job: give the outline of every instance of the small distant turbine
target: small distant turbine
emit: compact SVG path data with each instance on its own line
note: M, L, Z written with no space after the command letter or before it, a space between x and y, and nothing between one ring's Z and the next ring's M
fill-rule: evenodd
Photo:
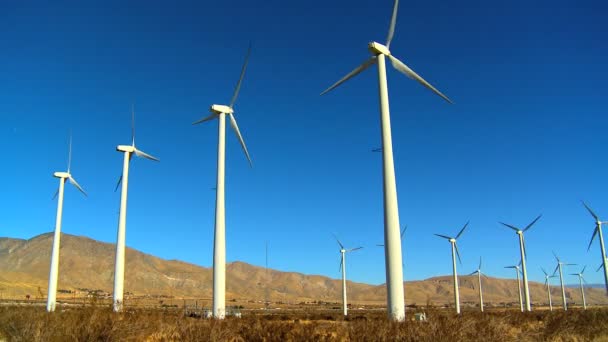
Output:
M218 319L224 319L226 312L225 306L226 288L226 237L225 214L225 150L226 116L228 116L231 126L237 137L248 161L250 166L252 166L252 162L244 140L239 129L237 122L234 116L234 108L246 71L251 50L251 44L248 49L242 69L231 99L229 105L223 105L213 104L210 108L211 114L193 123L194 125L216 119L218 120L217 168L216 189L216 202L214 236L213 259L213 316Z
M481 271L482 262L482 258L480 257L479 265L477 270L469 274L469 276L471 276L477 274L478 278L479 295L480 305L480 311L484 313L484 309L483 298L482 289L481 276L483 275Z
M59 179L59 187L54 196L53 199L58 196L58 202L56 220L56 224L54 234L49 277L47 303L47 311L51 312L55 311L56 303L56 297L58 277L61 230L64 192L64 188L66 179L87 197L87 194L72 176L70 172L72 149L72 138L70 133L69 144L69 150L67 172L56 172L52 175Z
M547 290L548 302L550 307L550 311L553 311L552 300L549 281L550 278L554 278L557 276L553 275L549 275L541 266L542 273L543 272L545 277L545 281L544 285L546 286Z
M584 201L582 203L592 216L595 220L596 225L593 234L589 243L588 252L594 239L597 234L599 238L599 240L602 259L602 264L604 268L604 272L605 288L608 295L608 267L606 267L606 253L603 235L602 230L602 224L608 224L608 221L601 221L598 217Z
M457 240L462 234L470 222L467 222L455 237L451 237L444 235L438 234L434 234L437 236L446 239L450 242L451 246L452 257L453 269L454 293L454 297L456 312L458 314L460 314L459 291L458 278L457 274L456 261L456 255L461 264L461 260L457 245Z
M530 229L541 217L543 215L539 215L529 224L522 230L515 226L500 222L503 225L516 231L517 236L518 234L520 249L522 270L523 272L523 283L525 300L526 310L531 312L531 307L529 290L527 272L526 264L527 260L527 254L524 237L523 233Z
M518 291L520 307L521 312L524 312L524 308L523 304L521 288L520 273L520 269L521 261L520 264L512 266L507 266L504 268L512 268L516 270L517 277Z
M450 103L452 101L391 53L390 46L395 30L399 1L395 0L387 39L385 45L375 42L369 42L368 48L372 56L320 94L325 94L339 86L343 83L359 74L374 64L378 64L378 78L382 143L383 167L383 180L385 256L387 293L387 305L389 318L394 321L405 321L405 308L403 278L403 269L399 264L402 260L401 245L399 239L399 222L398 205L393 155L388 89L386 75L386 59L390 60L393 67L408 77L416 81Z
M565 287L563 277L563 266L573 266L577 264L566 263L562 262L557 255L553 252L553 254L555 257L557 261L557 265L553 273L554 276L557 271L559 271L560 285L561 283L562 298L564 312L565 311L567 310L567 304L565 291Z
M119 188L122 182L120 209L116 248L113 297L113 308L114 312L120 312L123 308L124 282L125 264L126 226L127 200L129 173L129 165L133 154L138 157L156 161L160 160L136 148L135 140L135 116L134 109L132 106L132 118L131 123L132 145L118 145L116 150L124 153L123 168L123 172L118 181L115 191Z
M344 316L347 316L347 309L348 311L347 305L346 282L346 267L345 254L351 252L364 248L363 247L359 247L348 249L347 250L335 235L334 236L340 247L341 259L340 263L340 267L342 274L342 286L343 312Z
M586 282L583 276L583 274L586 268L586 266L585 265L581 271L582 272L570 274L576 276L578 276L583 305L584 310L588 309L587 308L584 290L583 282L587 283Z

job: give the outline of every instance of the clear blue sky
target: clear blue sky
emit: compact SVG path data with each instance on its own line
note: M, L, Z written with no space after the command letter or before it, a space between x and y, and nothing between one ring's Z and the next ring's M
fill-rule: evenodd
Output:
M250 63L236 108L236 116L255 165L250 169L232 131L227 131L227 259L264 265L264 242L269 241L271 268L338 277L339 252L331 233L336 232L346 245L367 247L348 256L348 277L352 280L377 284L385 282L383 250L374 245L383 241L381 155L369 151L380 146L376 69L372 68L323 98L319 93L368 57L367 43L372 40L385 41L392 7L392 0L261 2L233 0L206 2L117 1L79 2L1 2L0 12L0 143L3 147L1 235L28 238L54 229L56 202L51 200L58 183L51 173L66 169L68 129L74 130L73 174L90 195L86 199L71 187L66 190L63 231L115 243L119 194L113 191L122 167L122 155L114 147L130 142L130 105L136 103L138 147L161 158L160 163L137 159L131 165L126 245L165 258L211 266L215 196L217 121L193 127L190 123L206 115L210 104L229 102L249 41L254 42ZM498 224L497 220L524 226L541 212L544 216L527 235L530 278L542 282L540 267L554 269L553 249L566 261L588 265L587 280L594 283L603 281L595 270L600 260L597 242L586 252L594 222L579 202L583 198L608 221L607 165L608 123L606 99L608 11L605 1L516 1L498 3L485 1L402 1L391 51L456 102L452 106L391 68L388 73L394 148L401 222L410 225L404 247L407 281L451 273L449 244L432 233L455 234L468 219L472 222L458 244L463 257L462 274L474 271L481 254L487 275L513 277L503 266L519 262L516 234Z

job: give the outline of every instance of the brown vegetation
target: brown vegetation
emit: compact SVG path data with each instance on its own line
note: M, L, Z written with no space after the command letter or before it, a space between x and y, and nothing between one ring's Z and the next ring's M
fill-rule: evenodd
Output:
M52 314L45 313L42 307L5 306L0 309L0 339L11 341L255 341L466 341L525 341L530 340L569 341L608 340L608 310L604 309L560 311L551 312L541 311L526 314L515 311L496 311L483 314L466 310L461 316L442 311L427 311L428 322L390 323L383 312L355 313L344 320L336 311L304 311L275 314L247 312L239 319L230 317L222 321L185 317L180 310L133 310L117 315L107 307L65 308Z

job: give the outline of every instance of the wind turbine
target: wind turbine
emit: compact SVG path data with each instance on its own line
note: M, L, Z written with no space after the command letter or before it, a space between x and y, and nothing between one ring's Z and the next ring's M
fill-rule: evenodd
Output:
M600 247L602 258L602 264L604 268L605 287L608 294L608 267L606 267L606 260L605 256L606 254L604 240L602 232L602 224L608 224L608 221L601 221L598 217L585 202L582 202L585 207L593 217L596 222L596 226L593 232L593 234L589 243L588 252L594 239L597 234L599 237Z
M216 191L216 203L214 237L213 274L213 314L215 318L221 319L225 319L226 263L225 222L225 120L226 114L230 119L231 125L251 166L252 162L234 116L234 111L233 107L238 96L248 63L251 50L251 46L249 46L241 72L240 77L237 83L231 100L229 106L213 104L210 109L211 114L193 123L193 125L199 124L217 118L218 124L217 180Z
M564 311L568 310L567 309L567 304L565 291L565 287L563 277L563 272L562 270L563 266L572 266L577 264L566 263L562 262L557 255L553 252L553 254L555 257L557 261L557 265L553 273L553 276L559 269L559 275L561 287L562 295L562 299Z
M479 293L480 307L480 311L483 312L484 312L484 308L483 299L482 289L481 276L483 275L481 271L482 260L481 256L480 258L479 265L477 270L469 274L469 276L471 276L477 274L478 278Z
M395 69L418 82L444 99L451 103L449 99L402 62L391 54L389 48L394 34L398 9L398 0L395 0L386 45L375 42L367 44L372 55L373 56L320 94L322 95L327 93L351 78L357 75L375 63L378 65L378 77L381 120L383 167L383 183L385 256L387 287L387 304L389 316L396 321L403 321L405 317L403 270L400 264L402 260L401 244L399 237L399 225L398 205L392 147L392 142L385 59L389 59Z
M470 222L467 222L455 237L451 237L444 235L439 234L435 234L436 236L441 237L446 239L450 242L451 246L452 258L453 270L454 292L454 298L456 310L456 314L460 314L459 292L458 279L456 265L456 255L461 264L461 260L457 245L457 240L462 234Z
M524 308L522 298L521 288L520 279L520 269L521 261L520 264L512 266L507 266L504 268L512 268L516 270L517 276L518 291L520 307L521 312L524 312Z
M140 150L136 147L135 140L135 115L134 108L132 105L132 118L131 123L132 145L118 145L116 150L124 153L123 168L123 172L118 181L115 192L122 183L120 208L116 248L113 297L113 309L116 313L122 311L123 307L124 282L125 262L126 226L127 204L127 198L129 174L129 165L133 155L143 158L155 161L159 161L159 159Z
M503 225L516 231L517 236L518 234L520 249L521 258L521 262L523 273L523 281L524 293L525 299L526 311L531 311L531 307L529 291L527 272L526 264L527 260L527 255L525 246L525 242L523 233L530 229L541 217L543 215L539 215L529 224L522 230L512 225L500 222Z
M549 279L552 278L557 277L554 275L549 275L541 266L541 269L545 276L545 285L547 289L548 302L550 307L550 311L553 311L552 301L550 288Z
M584 281L587 282L584 279L583 274L586 268L586 266L585 265L581 271L582 272L570 274L573 275L578 276L579 280L580 289L582 298L583 306L583 307L585 311L587 307L586 305L586 301L585 296L583 283Z
M54 196L53 199L58 196L58 201L56 219L56 224L54 234L49 277L47 303L47 311L51 312L55 311L56 303L56 297L58 278L59 258L61 231L63 205L65 181L67 180L86 196L88 195L72 176L70 170L71 166L72 144L72 138L70 133L69 144L69 148L67 172L56 172L52 175L59 179L59 187Z
M346 253L352 252L363 248L364 247L359 247L348 249L347 250L335 235L334 236L340 247L341 259L340 263L340 267L342 274L342 286L343 312L344 316L347 316L347 304L346 283L346 268L345 263L346 265L345 257Z

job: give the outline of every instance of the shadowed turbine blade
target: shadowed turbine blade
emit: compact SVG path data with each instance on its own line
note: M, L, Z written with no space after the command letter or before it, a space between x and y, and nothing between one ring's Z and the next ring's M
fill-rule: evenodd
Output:
M501 224L507 227L516 231L519 231L520 229L512 225L501 222L498 222Z
M122 182L122 173L119 178L116 186L114 192L116 192L120 186Z
M59 187L54 194L52 198L52 200L55 200L57 198L59 190Z
M251 51L251 44L250 42L247 52L244 63L242 67L241 73L238 81L234 91L232 99L231 99L229 107L232 108L234 105L237 99L242 83L246 70L248 63L249 58Z
M480 256L479 267L478 265L478 270L481 270L482 263L482 259Z
M397 58L391 55L388 55L394 68L401 72L410 78L417 81L425 87L432 91L436 94L441 97L449 103L453 104L453 102L447 97L425 80Z
M399 1L395 0L394 3L393 11L389 28L389 30L387 38L386 47L389 48L394 35L395 28L396 24L396 20L398 9L398 5Z
M344 247L342 243L340 241L335 234L332 234L336 240L339 245L341 249L344 249Z
M384 247L384 244L376 244L376 246Z
M544 270L545 269L541 267L541 271L546 275L544 276L548 276L548 273Z
M503 268L513 268L514 269L518 267L516 266L506 266Z
M343 270L342 269L343 260L341 256L340 258L339 271Z
M580 273L582 275L584 272L586 268L586 265L585 265Z
M433 234L435 235L439 237L440 237L450 240L451 238L451 237L439 234Z
M597 235L598 229L597 225L595 228L594 226L594 231L592 235L591 239L588 246L588 251L589 251L592 244L596 235Z
M540 215L533 220L530 224L523 229L524 232L530 229L542 216L542 214Z
M527 251L526 249L525 238L523 234L521 235L522 237L522 244L524 253L524 257L527 262Z
M454 243L455 250L460 264L462 264L460 254L456 243Z
M212 113L210 115L192 123L192 125L200 124L201 123L214 119L217 115L218 114Z
M251 167L252 167L252 162L248 151L243 138L238 127L236 120L234 117L234 114L229 114L231 126L232 127L238 138L242 148Z
M467 275L470 276L474 275L478 273L477 269L476 271L475 271L471 273Z
M458 239L464 231L468 225L470 223L468 222L467 222L460 231L455 238L456 239Z
M327 93L340 85L349 79L357 75L363 71L376 62L376 58L377 57L373 56L372 57L364 62L359 66L352 71L341 79L325 90L320 94L321 96Z
M558 262L559 264L560 262L560 260L554 251L552 251L552 253Z
M604 263L600 264L596 271L597 272L598 272L603 268L603 264Z
M589 212L594 218L597 221L599 221L599 218L598 217L587 204L583 201L581 201L582 203Z
M135 148L134 152L136 156L145 158L151 160L156 161L160 161L159 159L140 150L136 149Z
M405 225L401 232L401 238L403 239L405 233L407 229L407 225Z
M88 196L84 190L70 174L69 178L69 182L73 185L82 193L86 196Z
M358 247L347 250L347 252L350 252L358 250L364 248L361 246L359 247Z
M563 265L570 266L574 266L579 264L571 263L566 263Z

